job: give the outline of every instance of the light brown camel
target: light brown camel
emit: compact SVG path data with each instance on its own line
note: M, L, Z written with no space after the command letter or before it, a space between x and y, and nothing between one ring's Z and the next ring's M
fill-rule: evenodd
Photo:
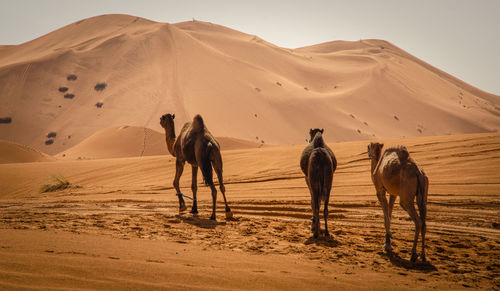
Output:
M377 143L370 143L368 146L368 155L371 160L371 177L376 190L378 199L381 203L384 215L384 223L386 232L386 236L384 248L389 253L392 251L390 225L393 207L396 197L400 196L400 204L403 209L407 211L410 217L415 222L415 232L411 258L412 262L416 261L417 257L416 249L418 240L419 233L422 232L422 251L421 255L422 261L425 261L426 207L428 191L428 178L424 172L409 155L408 151L404 146L392 147L387 149L382 153L383 144ZM414 204L415 197L416 199L420 215L417 214ZM386 191L390 194L388 203L386 197Z
M315 239L319 236L320 223L319 213L321 200L324 204L325 236L328 237L329 235L327 224L328 212L328 205L334 172L335 172L337 164L335 157L332 151L325 143L322 137L323 129L311 129L310 132L311 137L310 144L306 146L302 153L300 163L301 168L305 176L305 179L309 189L311 197L311 205L313 214L312 219L311 230Z
M197 179L198 167L200 167L205 184L211 188L212 198L212 212L211 219L215 220L217 192L213 182L213 175L212 166L217 174L221 192L224 199L226 215L228 219L232 217L232 213L229 207L226 199L222 173L223 167L219 144L207 129L201 116L197 115L193 118L193 122L189 122L185 123L178 137L176 139L174 119L176 114L164 114L160 120L161 126L165 129L166 139L168 150L176 159L176 172L173 184L179 199L179 211L181 212L187 209L183 198L184 194L180 191L179 182L186 160L192 167L192 182L191 187L193 194L193 203L191 213L197 214Z

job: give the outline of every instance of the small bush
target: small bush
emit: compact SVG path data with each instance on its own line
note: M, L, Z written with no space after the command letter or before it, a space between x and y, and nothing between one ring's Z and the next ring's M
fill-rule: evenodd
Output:
M47 134L47 138L55 138L57 134L56 132L51 132Z
M258 92L261 92L261 89L257 87L254 89Z
M55 142L54 141L53 139L49 139L45 141L45 144L47 145L51 145Z
M73 94L68 93L64 95L64 98L71 99L72 99L76 96Z
M104 90L107 86L108 85L104 82L100 82L102 83L97 83L94 88L96 91L100 91Z
M71 184L66 178L61 175L53 175L52 177L52 181L43 184L40 189L40 193L51 192L53 192L61 190L68 188Z
M394 114L394 119L399 121L399 118L395 115Z
M71 74L67 76L67 80L69 81L73 81L77 79L77 76L73 74Z
M67 87L61 87L57 90L59 90L59 92L63 92L63 93L69 90L68 89Z
M308 87L304 87L304 90L308 91L309 90Z
M98 108L102 108L103 104L102 102L98 102L94 105Z
M12 122L12 118L10 117L6 117L4 118L0 118L0 123L4 123L7 124Z
M276 82L276 85L281 86L283 85L279 82Z

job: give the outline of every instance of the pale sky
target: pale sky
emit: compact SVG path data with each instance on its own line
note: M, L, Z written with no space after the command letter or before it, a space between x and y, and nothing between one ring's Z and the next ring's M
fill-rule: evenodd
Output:
M0 45L18 44L34 39L70 23L93 16L116 13L133 15L156 21L173 23L195 19L223 25L250 34L254 34L276 45L288 48L295 48L335 40L355 40L373 38L387 40L432 65L451 74L460 79L487 92L500 95L500 0L421 0L417 1L395 0L363 1L359 0L341 1L293 1L253 0L249 1L225 0L181 0L177 1L125 0L0 0Z

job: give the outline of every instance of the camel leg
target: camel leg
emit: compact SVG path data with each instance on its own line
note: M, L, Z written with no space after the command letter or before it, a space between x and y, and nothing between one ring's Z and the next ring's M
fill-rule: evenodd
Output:
M390 222L388 205L386 197L386 192L383 190L380 191L377 191L377 197L382 207L384 215L384 224L386 232L385 242L384 246L384 250L387 252L392 252L391 241Z
M422 218L421 216L421 233L422 247L421 258L424 263L426 261L425 250L425 243L426 225L425 218Z
M421 220L416 211L413 201L405 201L404 203L405 207L404 207L407 211L411 219L414 221L415 225L415 232L413 245L411 255L411 260L412 262L416 261L417 257L416 249L419 235L422 223L421 224Z
M210 218L212 220L216 220L216 207L217 191L213 183L210 185L212 197L213 202L212 213L212 214Z
M324 212L325 230L325 237L329 237L330 235L328 229L327 223L328 215L328 207L329 197L327 196L324 203Z
M392 213L394 205L396 198L396 196L392 195L390 195L389 198L389 221L393 220L392 219ZM391 235L392 237L392 234Z
M426 214L427 210L426 207L427 199L428 183L428 179L424 174L421 180L418 182L423 183L423 193L418 193L416 198L421 220L421 228L422 246L422 250L421 257L422 261L426 261L425 250L425 246L426 224Z
M311 226L310 230L314 232L315 225L314 212L314 206L313 193L310 186L309 181L307 176L305 176L305 180L309 190L311 198L311 209L313 210L313 214L311 220Z
M184 162L180 161L181 160L176 160L176 172L173 184L174 187L177 192L176 195L178 196L179 202L179 212L182 212L186 210L186 206L180 190L179 185L180 178L183 172L184 166Z
M314 212L315 214L315 208L314 195L309 183L308 177L306 175L305 180L307 185L310 193L311 199L312 219L311 217L311 226L310 230L314 233L316 228L316 222Z
M422 211L420 211L421 215L420 217L421 223L421 230L422 248L421 258L424 262L426 261L425 250L425 243L426 225L426 218ZM423 208L427 208L425 204L422 205L422 203L426 203L426 201L424 201L419 204L419 209ZM425 212L427 210L424 210L424 214ZM417 200L419 199L418 197Z
M222 193L225 205L226 218L230 219L233 215L227 201L225 194L225 187L223 181L222 169L217 168L216 172L217 174L221 193Z
M320 201L319 197L316 197L316 196L312 198L314 206L313 207L313 225L314 223L313 237L316 238L319 236L320 222L319 215Z
M192 166L192 183L191 187L193 195L193 202L192 209L189 213L196 214L198 213L197 206L197 179L198 167L196 166Z

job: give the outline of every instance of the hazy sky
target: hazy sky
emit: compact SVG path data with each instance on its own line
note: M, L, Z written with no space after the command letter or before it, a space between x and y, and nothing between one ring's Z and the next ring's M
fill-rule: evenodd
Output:
M247 33L254 34L281 47L294 48L335 40L354 40L375 38L387 40L412 54L437 67L485 91L500 95L500 0L430 0L408 1L404 0L356 1L288 1L256 0L247 1L227 0L182 0L176 1L118 0L0 0L0 44L19 44L43 35L70 23L86 18L103 14L120 13L143 17L154 21L174 23L194 19L216 23Z

